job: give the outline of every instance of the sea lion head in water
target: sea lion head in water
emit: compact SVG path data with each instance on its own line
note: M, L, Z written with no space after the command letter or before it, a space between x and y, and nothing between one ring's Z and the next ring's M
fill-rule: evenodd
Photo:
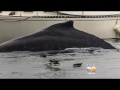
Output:
M76 29L73 26L73 21L67 21L67 22L55 24L44 29L36 33L26 36L16 39L8 41L4 43L0 44L0 52L4 52L19 51L39 51L56 50L62 50L66 48L75 48L93 47L100 47L106 49L116 49L113 46L101 39L95 36L84 32Z

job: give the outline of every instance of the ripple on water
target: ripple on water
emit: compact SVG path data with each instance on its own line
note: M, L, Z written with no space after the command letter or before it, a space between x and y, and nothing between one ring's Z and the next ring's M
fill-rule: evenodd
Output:
M73 48L75 49L71 49L72 52L68 52L70 49L67 49L68 51L59 53L57 52L54 53L52 50L52 53L42 52L18 52L4 53L0 53L0 76L1 78L5 76L8 78L13 77L18 77L27 78L31 77L40 78L92 78L103 77L104 74L104 77L108 77L111 73L115 73L117 74L111 77L116 77L120 78L120 73L116 73L117 72L113 69L117 70L120 69L120 61L119 63L120 57L120 52L115 51L115 50L95 49L93 53L91 53L88 51L92 49L89 48L80 50L82 49L77 49ZM87 64L95 64L97 68L97 72L94 76L90 75L87 74L86 67ZM59 61L59 64L51 63L50 65L50 60L55 60ZM74 67L73 65L78 63L82 63L82 66L80 67ZM39 56L43 53L47 56L44 58ZM114 70L112 72L108 70ZM4 73L5 75L2 74ZM14 73L13 71L14 69Z

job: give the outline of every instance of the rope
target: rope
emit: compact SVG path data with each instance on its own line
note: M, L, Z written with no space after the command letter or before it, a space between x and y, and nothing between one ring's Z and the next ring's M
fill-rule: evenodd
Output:
M117 25L119 16L119 13L117 17L116 24L114 25Z
M94 16L118 16L120 14L115 14L103 15L77 15L71 14L61 13L59 10L58 13L62 15L75 16L91 16L89 17Z

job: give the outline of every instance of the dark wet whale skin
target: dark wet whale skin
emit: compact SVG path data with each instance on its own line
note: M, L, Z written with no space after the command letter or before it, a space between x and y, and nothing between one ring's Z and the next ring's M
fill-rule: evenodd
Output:
M73 21L67 21L67 22L55 24L51 26L44 29L43 30L33 34L16 39L0 44L0 52L4 52L19 51L39 51L56 50L62 50L66 48L76 48L93 47L100 47L106 49L116 49L113 46L101 39L95 36L84 32L76 29L73 26Z

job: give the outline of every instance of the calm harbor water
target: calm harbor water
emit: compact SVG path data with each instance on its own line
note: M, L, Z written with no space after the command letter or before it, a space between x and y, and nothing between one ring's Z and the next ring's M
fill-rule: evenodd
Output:
M70 53L62 53L50 54L46 52L16 52L4 53L0 53L0 78L29 78L50 79L50 78L55 79L62 79L66 78L71 79L80 79L85 78L83 79L90 78L120 78L120 51L119 53L120 46L120 42L111 41L107 41L117 48L118 48L118 50L100 49L96 49L95 51L91 52L89 52L89 49L77 49ZM96 72L93 74L88 74L87 67L90 66L95 66L96 68ZM50 60L56 60L59 62L55 64L52 64L51 65ZM82 63L81 67L74 67L74 64L79 64L77 63ZM46 53L47 56L45 57L40 57L41 53Z

